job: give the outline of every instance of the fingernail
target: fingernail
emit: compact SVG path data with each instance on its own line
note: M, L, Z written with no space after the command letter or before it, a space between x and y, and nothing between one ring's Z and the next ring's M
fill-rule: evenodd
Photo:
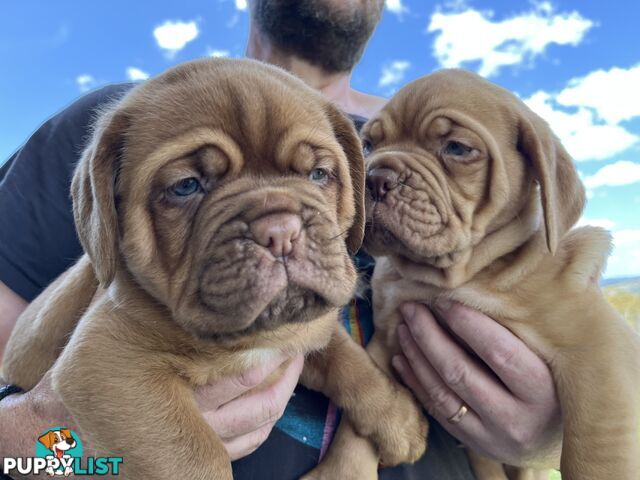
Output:
M410 321L414 318L416 310L416 306L415 303L406 303L401 306L401 313L403 316L405 321Z
M394 355L391 361L392 365L398 372L402 372L403 368L403 365L401 359L399 355Z
M435 308L439 311L443 313L444 313L448 312L451 308L452 306L452 302L448 299L444 298L439 298L436 302L435 304Z

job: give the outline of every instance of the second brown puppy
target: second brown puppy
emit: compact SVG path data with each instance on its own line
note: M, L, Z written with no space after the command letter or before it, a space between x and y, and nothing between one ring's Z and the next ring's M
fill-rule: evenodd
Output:
M377 258L372 281L375 333L367 349L382 368L391 371L390 358L400 350L396 331L401 320L399 306L410 301L433 305L439 300L455 301L480 310L516 334L549 365L555 381L562 411L564 432L560 465L563 480L637 479L640 471L640 340L604 298L598 284L610 249L610 234L595 227L572 228L580 216L586 195L571 159L548 125L516 96L470 72L448 69L417 80L400 90L381 112L364 126L362 134L367 153L368 187L366 250ZM344 453L363 444L344 421L334 441L341 446L331 452L313 476L331 479L333 465L341 465ZM501 466L472 455L476 476L480 479L508 479ZM458 422L480 422L476 409L499 409L501 405L487 405L484 399L470 399L469 411ZM455 417L461 405L446 403L438 413L443 421ZM353 471L364 470L378 459L360 455ZM445 367L458 382L465 375L464 366L452 364ZM495 362L505 361L503 352L495 352ZM556 466L539 462L534 467Z

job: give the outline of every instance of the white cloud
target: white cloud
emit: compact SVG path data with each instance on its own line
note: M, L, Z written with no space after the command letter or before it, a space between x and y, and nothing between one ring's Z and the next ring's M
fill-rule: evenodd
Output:
M608 123L616 124L622 121L631 119L640 115L640 97L638 93L640 88L640 64L628 69L620 68L613 68L609 70L596 70L581 78L571 79L569 86L559 93L557 97L558 103L568 106L588 107L594 109L599 117Z
M406 72L411 65L410 62L403 60L396 60L382 68L382 72L378 84L379 87L387 87L399 84L404 78Z
M403 14L408 12L408 8L403 4L403 0L386 0L385 5L388 10L397 15L401 16Z
M178 21L167 21L154 29L153 34L159 47L166 51L169 56L172 57L186 46L186 44L195 39L199 33L197 25L195 21L186 22Z
M96 87L97 82L93 76L88 74L81 74L76 77L76 82L81 92L86 92Z
M493 21L493 11L479 11L468 7L464 10L445 13L438 11L432 15L427 32L438 32L433 47L435 57L443 67L458 67L467 62L480 62L479 73L484 76L496 75L501 67L520 64L542 54L550 44L567 45L576 45L581 42L585 34L594 24L591 20L585 18L577 12L554 14L552 3L544 2L537 5L535 9L500 21Z
M237 13L235 13L225 24L227 28L234 28L238 23L240 19L240 15Z
M211 57L216 58L228 57L230 56L230 52L229 50L219 49L210 49L210 47L207 51L207 55Z
M616 67L606 70L597 70L589 73L585 76L571 79L565 88L558 93L553 94L540 91L525 100L531 108L548 121L576 160L593 160L604 159L624 151L639 141L640 136L619 123L640 117L640 96L638 92L640 81L640 64L627 69Z
M126 74L128 79L132 81L142 81L148 79L150 75L146 72L145 72L138 68L134 67L128 67L126 70Z
M245 11L247 10L247 0L235 0L235 5L238 10Z
M630 161L622 160L607 165L598 170L595 174L585 177L583 181L585 185L588 189L593 189L605 186L613 187L618 186L627 185L640 182L640 163L635 163Z
M560 139L567 150L576 161L593 160L602 160L622 152L637 142L639 137L621 126L603 123L597 121L595 112L588 108L582 107L575 108L570 111L562 109L557 103L555 95L542 91L538 91L530 97L524 100L529 107L548 122L552 129Z
M613 232L613 239L614 247L613 252L608 261L606 271L604 276L609 278L630 276L637 275L640 270L640 229L624 229Z

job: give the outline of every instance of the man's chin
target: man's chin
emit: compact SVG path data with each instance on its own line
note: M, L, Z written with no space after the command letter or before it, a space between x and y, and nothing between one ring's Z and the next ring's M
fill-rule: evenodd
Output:
M299 0L295 1L253 0L254 18L262 33L282 51L300 58L321 67L329 73L349 72L359 60L369 39L380 19L383 3L370 0L358 2L344 2L344 0Z

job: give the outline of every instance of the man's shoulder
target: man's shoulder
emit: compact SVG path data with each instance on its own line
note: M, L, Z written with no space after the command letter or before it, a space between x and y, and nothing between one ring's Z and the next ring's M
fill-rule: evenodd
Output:
M94 111L99 107L107 105L120 99L130 90L136 85L133 83L119 83L106 85L90 92L77 99L60 113L77 113L90 111Z
M51 162L51 154L65 160L71 170L90 137L92 126L102 111L113 103L121 99L136 84L130 83L117 83L103 86L78 98L43 123L23 147L24 154L34 162L38 155L45 155Z

